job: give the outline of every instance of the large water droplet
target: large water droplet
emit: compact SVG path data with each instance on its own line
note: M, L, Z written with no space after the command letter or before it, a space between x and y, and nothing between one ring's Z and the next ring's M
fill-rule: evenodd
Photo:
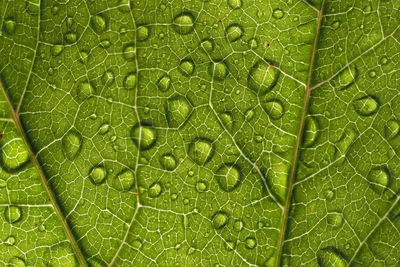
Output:
M344 157L343 156L346 154L351 144L352 144L356 137L356 132L351 128L345 128L345 129L342 135L336 144L335 159L337 159L342 156L343 158L338 161L339 165L343 163L345 159Z
M24 260L18 257L12 257L9 261L9 265L7 266L16 267L25 267L26 265Z
M266 93L271 90L275 85L278 79L278 71L273 65L269 64L261 60L255 64L250 70L247 83L250 88L255 91L258 95L262 95Z
M131 132L131 136L134 142L139 146L139 139L140 141L140 149L143 150L149 149L155 144L156 140L156 133L155 129L150 126L146 125L139 126L138 124L133 127ZM141 136L140 134L141 131Z
M93 95L95 93L95 89L93 85L91 83L87 82L81 82L77 88L77 93L78 99L82 101Z
M22 215L22 211L20 207L14 206L7 206L5 210L5 218L7 222L12 223L18 222L21 219Z
M156 182L151 185L150 186L148 190L148 193L149 197L154 198L159 197L162 192L162 186L160 182Z
M327 247L325 248L320 250L317 254L317 258L319 266L326 267L343 267L347 266L347 263L344 257L345 254L336 248L334 247Z
M107 175L107 171L105 167L101 165L99 165L92 168L89 173L89 176L93 184L98 185L102 184L105 180Z
M242 1L240 0L228 0L227 2L230 8L231 7L233 9L237 9L241 7L242 5Z
M148 26L142 25L137 28L137 40L140 41L144 41L148 39L150 34L150 28Z
M125 46L125 47L123 51L123 54L124 58L128 61L133 61L135 59L136 55L136 49L134 45L129 45Z
M232 191L240 185L241 179L242 177L241 172L239 168L236 164L229 163L225 163L218 169L216 175L215 173L215 177L218 183L222 190L228 192Z
M351 86L355 81L358 76L358 70L356 66L354 65L352 65L346 68L341 72L340 73L337 78L338 82L338 85L342 90L347 88Z
M397 136L400 130L400 125L398 121L396 120L390 120L386 123L385 130L385 135L388 140L390 140Z
M62 141L63 150L64 154L67 159L72 160L77 156L80 151L82 144L82 137L80 133L75 130L70 130L67 134L63 136Z
M374 96L365 96L358 99L353 102L353 105L357 113L363 116L370 116L374 114L378 111L379 107L379 100Z
M195 65L193 61L189 59L185 59L181 61L179 67L180 72L185 76L190 76L194 73L195 69Z
M284 11L280 9L275 9L272 14L272 15L275 19L279 19L283 18L284 14Z
M194 28L194 17L191 13L187 12L185 12L178 14L174 19L173 24L173 28L177 33L182 34L188 34L192 32Z
M28 162L29 158L29 153L25 146L24 141L20 138L15 138L5 143L1 148L1 158L3 165L4 168L9 171L14 171L18 169Z
M281 101L279 100L270 100L262 104L263 107L265 111L270 117L270 118L274 120L278 119L282 117L284 113L284 107Z
M77 34L75 32L71 31L70 31L66 33L65 32L64 38L67 43L71 44L76 42L77 40Z
M196 138L189 146L189 150L188 154L191 159L195 162L200 165L204 165L206 163L211 159L213 152L213 148L212 141L206 138Z
M160 159L160 163L165 170L171 171L175 169L176 167L176 158L171 154L163 154Z
M124 82L124 87L129 90L135 89L136 87L136 82L137 78L135 73L130 73L125 77Z
M14 20L10 18L9 18L4 21L3 28L4 32L5 32L10 35L14 33L16 28L16 24L15 20Z
M317 138L318 134L318 125L316 120L317 119L312 116L308 116L305 121L305 127L304 125L305 131L304 129L303 143L305 147L309 147L313 145L315 142Z
M385 167L377 167L379 168L375 168L370 171L367 178L370 183L371 188L376 192L379 194L383 193L388 186L389 186L391 178L389 170Z
M157 82L157 85L160 90L164 92L168 90L169 89L171 84L171 80L169 76L168 75L164 75L160 77Z
M52 56L57 56L61 54L64 48L62 45L54 45L53 47L52 45L51 52Z
M240 39L244 34L244 29L238 24L232 24L227 27L226 32L227 37L230 42L234 42Z
M106 27L107 27L106 20L102 15L95 15L94 17L93 15L90 22L93 29L97 34L100 34L105 31Z
M336 212L334 213L329 213L327 216L327 221L328 225L332 226L334 228L339 228L343 223L343 219L342 214Z
M199 191L199 193L207 191L208 187L208 185L206 181L201 180L196 183L196 189L198 193Z
M113 72L114 71L109 70L104 72L102 78L102 82L103 84L108 86L112 84L114 81L115 76Z
M226 78L228 74L229 71L228 70L226 63L222 61L218 62L214 62L216 63L211 62L209 66L209 72L212 77L216 80L222 80Z
M134 172L128 169L124 169L126 170L123 170L115 177L113 181L112 186L118 190L122 191L126 191L130 190L133 186L135 182Z
M225 128L229 131L231 131L233 127L233 118L231 112L227 111L222 113L221 113L220 117L223 124Z
M256 246L256 242L255 238L251 237L247 237L249 238L246 238L245 243L246 248L251 249L252 249Z
M167 102L166 109L166 118L169 126L174 128L178 127L184 123L188 117L192 109L192 107L188 100L185 97L181 96L174 96L170 98L169 98Z
M226 226L229 220L228 215L226 212L222 211L217 211L212 217L212 224L215 229L221 229L225 226Z

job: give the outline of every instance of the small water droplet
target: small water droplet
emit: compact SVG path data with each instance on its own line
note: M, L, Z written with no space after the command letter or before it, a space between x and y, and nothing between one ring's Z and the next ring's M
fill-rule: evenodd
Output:
M134 45L129 45L125 46L125 47L123 51L123 54L124 58L128 61L133 61L135 59L136 55L136 49Z
M162 186L160 182L156 182L151 185L150 186L148 190L148 193L149 197L153 198L157 198L162 192Z
M338 29L341 24L341 22L339 21L334 21L331 25L331 26L334 30Z
M335 247L327 247L322 249L317 253L317 259L320 266L326 267L330 266L339 267L343 267L348 265L348 264L342 255L346 255Z
M169 89L171 84L171 80L169 76L166 74L164 75L158 79L157 84L158 88L162 91L164 92L168 90Z
M340 213L334 212L336 213L329 213L327 216L327 221L328 225L332 226L334 228L339 228L343 223L343 218L341 213Z
M305 128L303 139L303 143L305 147L309 147L313 145L315 142L317 138L318 134L318 125L316 120L317 119L312 116L308 116L305 121L305 124L304 128Z
M228 241L230 240L226 241L225 245L225 249L228 251L230 251L234 249L236 244L234 241Z
M378 98L374 96L366 96L359 98L353 102L353 104L354 108L359 115L366 116L370 116L374 114L378 111L380 105L379 102Z
M212 217L212 224L215 229L221 229L228 224L229 218L227 213L223 211L217 211Z
M0 180L0 189L3 188L4 188L8 185L7 184L6 180L2 179L1 177Z
M112 186L116 189L122 191L129 191L134 185L135 181L134 172L128 169L124 169L115 177L112 183Z
M131 136L134 142L139 146L139 139L140 141L140 148L141 150L145 150L149 149L155 144L156 140L156 133L155 129L148 125L144 125L140 126L138 124L133 127L131 132Z
M191 177L195 176L194 175L194 171L193 170L189 170L188 172L188 176Z
M192 110L192 106L191 105L185 97L181 96L173 96L167 100L166 111L166 118L169 126L174 128L178 127L184 123L186 121L190 114Z
M93 29L97 34L100 34L105 31L107 26L105 17L104 17L101 15L96 15L91 17L91 21L90 22Z
M337 159L340 157L344 156L347 152L351 144L352 144L356 137L356 132L351 128L345 128L345 129L342 135L338 141L336 143L335 159ZM340 165L344 162L345 158L344 157L338 161L339 165Z
M222 122L223 123L225 128L229 131L231 131L233 127L233 118L231 112L227 111L222 113L221 113L220 117Z
M385 167L378 167L373 169L369 172L369 173L367 178L370 183L371 188L376 192L379 194L383 193L388 186L390 185L390 181L391 179L389 170Z
M94 94L95 93L95 89L93 85L91 83L87 82L81 82L77 88L77 93L78 99L82 101L88 98Z
M380 60L380 64L382 65L386 65L388 62L388 57L387 56L383 56Z
M72 31L68 31L70 32L65 33L64 38L67 43L72 44L76 42L78 37L77 36L76 32Z
M25 267L26 265L24 260L18 257L12 257L9 261L9 266L16 267Z
M175 169L176 167L176 159L173 155L168 153L161 156L160 161L161 166L165 169L169 171L171 171Z
M105 39L103 40L101 40L100 45L102 47L106 49L110 47L111 46L111 42L109 40Z
M133 247L137 249L139 249L142 245L142 241L137 239L135 240L133 240L131 244L132 246Z
M328 200L332 200L334 196L334 192L331 190L327 190L325 193L325 198Z
M99 133L101 134L105 134L109 131L110 125L106 123L102 124L99 128Z
M174 193L172 194L171 195L171 200L176 200L177 199L177 195L178 194Z
M212 52L214 50L215 44L213 39L206 39L202 41L201 45L205 51L210 52Z
M82 146L82 137L80 133L75 130L70 130L67 134L63 136L62 141L63 150L64 154L67 159L72 160L78 155Z
M238 24L232 24L227 27L226 32L227 37L230 42L234 42L240 39L244 34L244 29Z
M263 61L259 61L252 67L249 73L248 80L247 82L249 87L250 88L255 91L258 95L262 95L266 93L271 90L275 85L277 81L278 77L278 70L274 66Z
M174 19L173 24L172 22L173 28L177 33L184 35L192 32L194 28L194 21L195 21L194 17L191 13L187 12L185 12L178 14Z
M349 87L354 84L358 76L358 69L355 65L351 65L343 70L337 77L337 82L338 82L337 86L339 86L341 90L347 89Z
M3 28L4 32L5 32L10 35L14 33L16 29L16 23L14 19L10 18L9 18L4 21Z
M264 138L260 135L256 135L254 138L255 142L260 143L262 143L263 139Z
M377 74L375 70L372 70L368 72L369 77L372 78L376 77Z
M252 49L256 49L258 46L258 41L254 38L253 38L249 40L248 43L249 47Z
M137 40L140 41L144 41L148 39L150 35L150 27L145 25L142 25L138 27L137 30L136 35L137 33Z
M209 66L209 72L212 77L216 80L224 80L227 76L229 71L228 70L226 63L222 61L218 62L211 62Z
M89 177L92 183L96 185L98 185L102 184L105 180L107 175L107 171L105 167L103 165L99 165L94 167L89 171Z
M240 231L243 229L244 225L242 221L238 220L236 222L235 220L234 226L234 230L239 232Z
M364 10L364 12L368 13L372 11L372 9L371 5L367 4L369 5L365 6L363 10Z
M12 236L8 236L6 239L5 241L4 239L4 244L7 246L12 246L14 245L16 241L15 237L11 235Z
M279 119L283 116L284 112L284 108L282 102L279 100L268 100L267 102L262 104L263 107L265 111L270 117L271 119L275 120Z
M248 109L245 113L245 119L248 121L250 121L254 118L255 114L254 110L252 108Z
M52 56L56 56L55 57L61 54L63 50L64 47L61 45L54 45L53 47L52 45L51 52Z
M38 229L40 232L44 232L46 229L45 225L44 224L40 224L38 228Z
M20 207L14 206L7 206L4 213L5 214L5 218L7 222L12 223L18 222L21 219L22 215L22 211Z
M215 175L215 177L218 183L222 190L228 192L232 191L240 185L242 176L240 170L236 164L229 163L225 163L218 169Z
M180 72L185 76L189 77L190 76L194 73L195 69L195 65L193 61L189 59L185 59L180 62L179 67Z
M200 165L203 165L208 162L211 158L213 154L213 147L212 142L210 139L204 138L195 138L189 146L189 150L188 154L191 159L196 163Z
M252 249L256 246L256 242L255 238L251 237L249 237L245 239L245 244L246 248L251 249Z
M190 201L189 200L188 198L184 198L183 201L184 205L188 205Z
M385 130L385 135L388 140L390 140L397 136L400 130L400 125L398 121L393 119L394 120L390 120L386 123Z
M241 7L242 5L242 1L240 0L228 0L227 2L230 8L235 9L237 9Z
M207 191L208 187L208 185L206 181L201 180L196 183L196 188L197 192L201 193Z
M51 11L53 16L57 15L59 11L60 10L59 5L55 5L53 6Z
M130 73L125 77L124 82L124 87L129 90L135 89L136 87L136 82L137 78L135 73Z
M2 164L5 170L9 171L10 172L14 171L22 167L26 163L28 162L29 158L29 153L25 146L24 141L20 138L16 137L3 143L1 149L1 154Z
M114 81L115 76L113 72L114 71L108 70L103 73L102 80L103 84L108 86L112 84Z
M272 14L272 16L276 19L280 19L284 17L284 11L280 9L275 9Z

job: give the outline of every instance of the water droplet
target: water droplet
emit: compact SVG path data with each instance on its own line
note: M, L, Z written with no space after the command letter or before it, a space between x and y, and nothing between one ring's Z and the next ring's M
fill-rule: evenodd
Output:
M169 76L165 74L166 75L164 75L158 79L157 84L158 88L162 91L164 92L168 90L169 89L171 84L171 80Z
M130 73L125 77L124 82L124 87L129 90L135 89L136 87L136 82L137 78L135 73Z
M77 93L78 99L82 101L88 98L95 93L95 89L93 85L91 83L87 82L81 82L77 88Z
M233 118L231 112L227 111L222 113L221 113L220 117L222 122L223 123L225 128L229 131L231 131L233 127Z
M46 229L45 225L44 224L40 224L38 228L38 229L40 232L44 232Z
M364 10L364 12L368 13L372 11L372 9L371 5L367 4L369 5L365 6L363 10Z
M315 142L317 138L318 134L318 125L316 120L317 119L312 116L308 116L305 121L305 124L304 128L305 128L303 139L303 143L305 147L309 147L313 145Z
M67 43L71 44L76 42L77 40L77 34L75 32L71 31L70 31L66 33L65 34L64 38Z
M139 249L142 245L142 244L141 240L135 239L137 240L133 240L131 244L132 246L133 247L137 249Z
M63 50L63 46L61 45L54 45L53 47L52 45L51 52L52 56L57 56L61 54Z
M25 267L26 265L24 260L18 257L12 257L9 261L9 266L16 267Z
M181 61L179 67L180 72L185 76L190 76L194 73L195 69L195 65L193 61L189 59L185 59Z
M251 49L256 49L258 47L258 43L256 39L254 38L253 38L248 41L248 45L249 45Z
M382 65L386 65L388 62L388 57L387 56L383 56L380 60L380 64Z
M189 177L193 177L194 175L194 171L190 170L189 169L188 174Z
M238 220L236 222L235 220L234 226L234 230L239 232L240 231L243 229L244 225L242 221Z
M101 40L100 45L102 47L106 49L110 47L111 46L111 42L109 40L105 39L106 40Z
M4 239L4 242L6 246L10 246L14 245L16 241L15 237L11 235L12 236L7 237L5 241Z
M120 0L118 4L118 10L123 13L127 13L130 12L130 0Z
M171 154L163 154L160 159L160 163L165 170L171 171L175 169L176 167L176 161L175 157Z
M334 192L331 190L327 190L325 193L325 198L328 200L332 200L334 196Z
M345 128L345 129L342 135L336 144L335 159L338 159L339 157L343 157L343 158L338 161L339 165L340 165L344 162L345 158L343 156L346 154L351 144L352 144L356 137L356 132L351 128Z
M336 248L334 247L327 247L325 248L320 250L317 254L317 260L320 266L326 267L330 266L335 267L342 267L349 266L344 258L345 254Z
M228 0L227 2L230 8L231 7L233 9L237 9L241 7L242 5L242 1L240 0Z
M173 96L167 100L166 111L166 118L169 126L174 128L178 127L184 123L188 117L192 110L192 106L191 105L185 97L181 96Z
M334 213L329 213L327 216L327 221L328 225L332 226L334 228L338 228L342 225L343 221L343 219L342 214L336 212Z
M182 34L188 34L192 32L194 28L194 17L191 13L187 12L185 12L178 14L174 19L173 24L173 28L177 33Z
M89 173L89 177L90 179L93 184L98 185L102 184L105 180L107 175L107 171L105 167L103 165L99 165L92 168Z
M4 21L3 28L4 32L5 32L10 35L14 33L16 28L16 24L15 20L14 20L10 18Z
M74 20L72 17L67 17L66 20L66 24L68 28L71 28L73 26Z
M372 78L376 77L377 74L375 70L372 70L368 72L369 77Z
M6 180L2 179L1 177L0 180L0 189L3 188L4 188L8 185L7 184Z
M352 65L348 67L341 72L340 73L337 78L338 84L341 90L347 89L349 87L354 83L358 76L358 70L356 66L354 65Z
M228 241L230 240L226 241L225 245L225 249L228 251L230 251L234 249L236 244L234 241Z
M149 197L154 198L159 197L162 192L162 186L160 182L156 182L154 183L149 187L148 192Z
M255 238L251 237L249 237L245 239L245 244L246 248L251 249L252 249L256 246L256 242Z
M102 80L103 84L108 86L112 84L114 81L115 76L113 72L110 70L103 72Z
M105 31L107 26L106 21L106 19L101 15L96 15L91 17L91 21L90 22L93 29L97 34L100 34Z
M338 29L341 24L341 22L339 21L334 21L331 25L334 30Z
M133 61L135 59L136 53L136 49L134 45L129 45L125 46L125 47L123 51L123 54L124 58L128 61Z
M234 42L240 39L244 34L244 29L238 24L232 24L227 27L226 32L227 37L230 42Z
M20 207L14 206L7 206L5 210L5 218L7 222L12 223L18 222L21 218L22 216L22 212Z
M188 205L189 203L189 199L188 198L184 198L183 201L184 205Z
M177 195L178 194L174 193L172 194L171 195L171 200L176 200L177 199Z
M156 140L156 133L155 129L148 125L144 125L140 126L138 124L133 127L131 132L131 136L134 142L139 146L139 139L140 141L140 148L141 150L145 150L149 149L155 144Z
M236 164L229 163L225 163L218 169L216 174L215 177L218 183L222 190L228 192L232 191L239 186L241 181L242 176L240 170Z
M112 183L112 186L116 189L122 191L129 191L134 185L135 181L134 172L128 169L124 169L115 177Z
M210 139L204 138L196 138L189 146L189 150L188 154L191 159L196 163L200 165L203 165L208 162L211 158L213 154L213 147L212 142Z
M248 109L245 113L245 119L248 121L250 121L254 118L255 114L254 110L252 108Z
M209 72L212 77L216 80L224 80L227 76L229 71L228 70L226 63L222 61L218 62L214 62L216 63L211 62L209 66Z
M196 188L197 192L201 193L207 191L208 187L208 185L206 181L201 180L196 183Z
M276 19L280 19L284 17L284 11L280 9L275 9L272 14L272 16Z
M251 69L249 73L248 80L247 82L249 87L250 88L255 91L258 95L262 95L266 93L271 90L275 85L277 81L278 77L278 70L272 65L261 60L255 64Z
M366 116L370 116L374 114L378 111L379 107L379 100L374 96L365 96L360 98L359 98L353 102L353 105L356 111L359 115Z
M110 125L106 123L102 124L99 128L99 133L101 134L105 134L109 131Z
M24 141L20 138L15 138L6 142L5 143L1 148L1 157L3 165L3 166L7 171L11 172L16 170L20 168L26 163L28 162L29 158L29 153L25 146Z
M214 50L215 44L213 39L206 39L202 41L201 45L205 51L210 52L212 52Z
M229 218L227 213L223 211L217 211L212 217L212 224L215 229L221 229L228 224Z
M391 178L390 179L390 174L389 170L385 167L377 167L379 168L375 168L370 171L367 178L370 183L371 188L376 192L379 194L383 193L388 186L389 186Z
M260 135L256 135L254 138L255 142L260 143L262 143L263 139L264 138Z
M390 140L397 136L400 130L400 125L398 121L396 120L390 120L386 123L385 130L385 135L388 140Z
M282 117L284 113L284 108L282 102L279 100L270 100L265 103L262 104L263 107L265 111L270 117L270 118L274 120L278 119Z
M137 28L137 40L140 41L144 41L148 39L150 34L150 30L149 26L142 25Z

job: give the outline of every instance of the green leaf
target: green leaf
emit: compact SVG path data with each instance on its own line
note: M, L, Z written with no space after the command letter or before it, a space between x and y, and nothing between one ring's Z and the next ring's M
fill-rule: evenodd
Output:
M297 0L244 1L240 0L152 1L111 0L107 1L43 1L0 1L0 264L8 266L397 266L400 260L400 179L400 106L399 102L400 74L400 2L396 0L369 1Z

